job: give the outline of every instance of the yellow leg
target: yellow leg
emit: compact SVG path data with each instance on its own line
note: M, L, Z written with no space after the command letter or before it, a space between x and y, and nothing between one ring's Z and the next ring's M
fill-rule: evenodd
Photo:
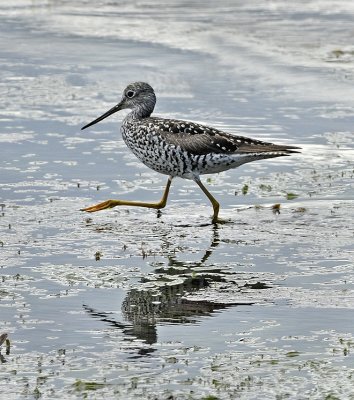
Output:
M136 201L114 200L108 200L104 202L85 208L81 209L81 211L92 212L100 211L102 210L124 205L131 206L143 207L156 209L160 209L165 207L166 205L170 187L171 186L172 178L173 177L169 176L165 190L162 197L160 201L156 203L149 203Z
M222 222L218 219L218 215L220 206L218 202L205 187L199 179L195 179L195 181L199 186L208 198L212 204L214 212L212 220L212 223Z

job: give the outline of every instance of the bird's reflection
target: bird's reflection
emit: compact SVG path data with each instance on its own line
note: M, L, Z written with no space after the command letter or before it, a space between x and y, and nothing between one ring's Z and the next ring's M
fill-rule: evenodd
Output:
M118 322L110 318L110 314L99 312L85 305L86 311L94 317L121 329L127 338L138 338L149 344L157 343L157 324L189 324L196 323L201 316L211 316L215 311L237 305L236 303L224 303L217 300L189 300L183 296L187 293L194 293L209 286L213 282L225 281L225 276L228 272L218 268L214 268L206 263L220 243L218 226L213 226L211 243L200 259L195 262L187 262L179 261L176 253L172 250L175 246L165 237L161 238L164 242L167 253L167 266L155 268L153 277L143 279L143 283L150 283L147 289L131 289L122 303L122 312L126 322Z
M120 322L114 319L110 313L102 312L96 310L84 304L83 307L92 317L97 318L113 327L120 329L126 337L128 339L133 339L135 338L144 340L146 343L151 344L156 342L157 338L155 326L153 326L150 324L144 324L142 321L140 325L131 324L126 322ZM146 350L145 348L141 350Z

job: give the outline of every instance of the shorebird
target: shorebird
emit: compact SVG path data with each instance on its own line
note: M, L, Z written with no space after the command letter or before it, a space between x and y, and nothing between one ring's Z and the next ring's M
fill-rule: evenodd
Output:
M212 223L219 222L219 203L201 182L200 175L217 173L234 168L246 163L263 159L289 155L297 152L298 147L285 145L279 145L232 134L208 126L182 120L168 119L151 116L156 103L156 98L153 88L146 82L136 82L128 85L124 91L120 102L105 113L82 128L85 129L101 121L112 114L124 109L132 110L124 119L121 126L122 137L128 147L140 161L150 168L160 173L168 175L167 185L160 201L152 203L138 201L110 200L82 209L87 212L94 212L119 206L134 206L161 209L166 206L170 186L173 178L178 177L195 181L210 201L213 207Z

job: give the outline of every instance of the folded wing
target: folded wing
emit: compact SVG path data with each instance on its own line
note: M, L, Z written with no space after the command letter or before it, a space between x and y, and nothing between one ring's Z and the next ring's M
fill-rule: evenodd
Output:
M249 154L272 153L280 153L277 155L285 155L298 152L299 147L282 145L276 145L272 143L251 139L246 137L233 135L222 131L205 126L196 123L176 120L154 119L154 124L159 127L158 134L162 136L166 143L181 147L179 148L190 153L200 155L212 153L221 154Z

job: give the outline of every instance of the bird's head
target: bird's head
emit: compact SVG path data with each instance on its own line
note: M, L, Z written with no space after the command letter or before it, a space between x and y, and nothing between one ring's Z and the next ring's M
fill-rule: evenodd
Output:
M81 128L82 130L99 122L106 118L112 114L121 110L126 109L131 109L134 117L139 118L144 118L150 116L155 106L156 102L156 97L153 88L148 84L144 82L136 82L128 85L125 89L123 93L122 98L120 102L105 113L99 117L88 124Z

